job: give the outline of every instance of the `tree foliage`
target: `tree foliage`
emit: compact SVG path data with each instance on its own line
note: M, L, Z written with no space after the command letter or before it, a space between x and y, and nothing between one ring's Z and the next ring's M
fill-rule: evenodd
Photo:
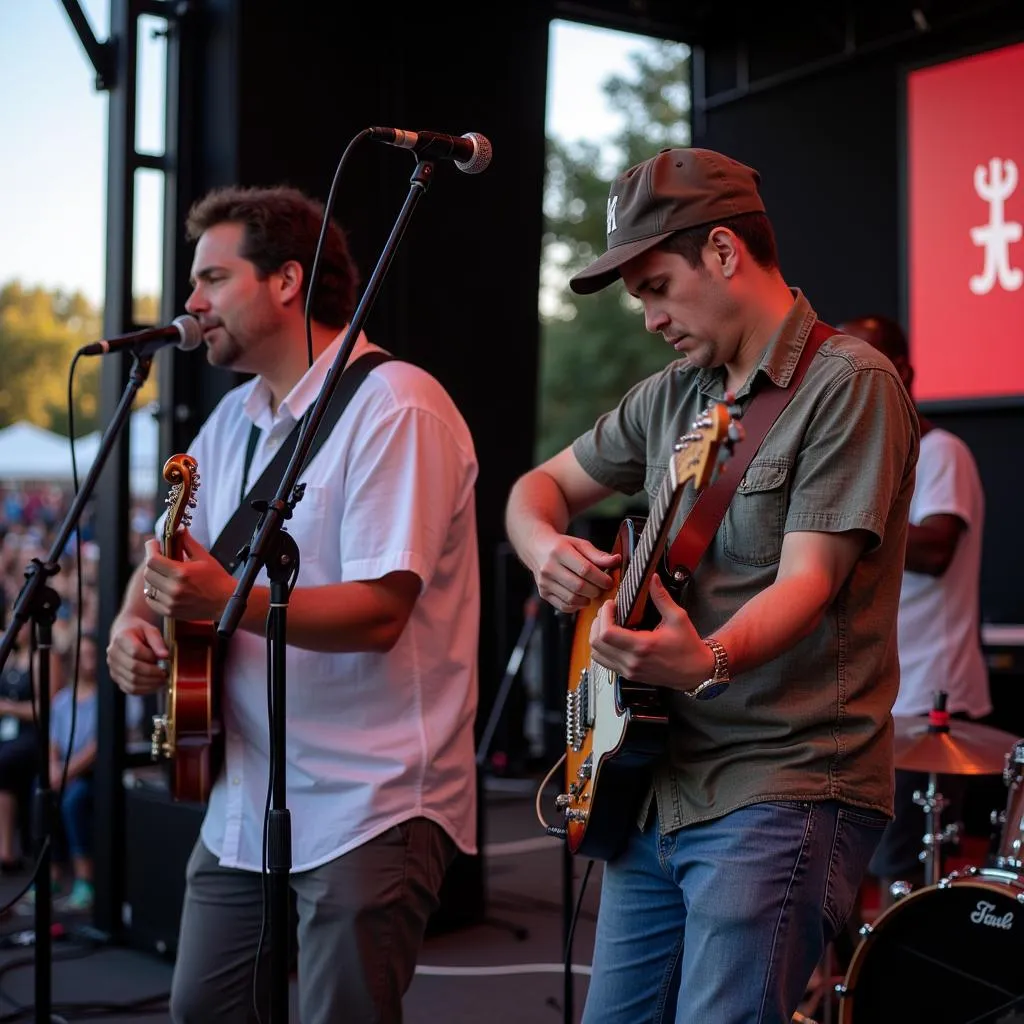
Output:
M102 313L82 293L25 286L15 280L0 287L0 357L4 369L0 377L0 428L22 420L65 435L69 432L68 379L75 352L82 346L102 337ZM77 437L103 426L99 421L100 359L84 358L76 363L73 384L74 431ZM148 296L138 301L136 314L140 323L154 322L158 301ZM155 397L155 375L138 396L141 405Z
M636 51L631 57L631 75L611 75L602 86L610 107L623 117L624 128L604 146L590 140L572 143L554 137L548 140L542 280L540 399L537 456L542 459L554 453L591 425L596 416L613 406L629 386L665 365L674 354L645 331L638 305L619 283L590 296L576 296L568 289L567 279L605 249L607 189L617 173L671 145L685 145L689 140L688 48L678 43L660 42Z

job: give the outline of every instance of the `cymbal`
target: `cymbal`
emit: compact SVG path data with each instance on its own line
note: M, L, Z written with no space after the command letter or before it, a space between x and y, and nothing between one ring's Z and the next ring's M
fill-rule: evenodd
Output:
M1019 738L1009 733L980 723L950 718L948 732L930 732L928 716L894 716L895 732L895 766L900 769L930 773L971 775L1002 774L1006 756Z

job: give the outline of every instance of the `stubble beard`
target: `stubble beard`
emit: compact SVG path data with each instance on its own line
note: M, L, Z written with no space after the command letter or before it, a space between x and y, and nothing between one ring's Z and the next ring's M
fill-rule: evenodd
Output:
M208 361L210 365L222 368L231 368L241 359L244 350L232 335L227 334L222 328L222 336L218 343L208 347L207 352Z

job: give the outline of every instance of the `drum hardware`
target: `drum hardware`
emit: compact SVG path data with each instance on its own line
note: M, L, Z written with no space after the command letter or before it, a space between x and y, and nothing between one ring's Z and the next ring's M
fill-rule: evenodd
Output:
M834 988L839 997L839 1024L902 1024L913 1019L946 1022L982 1021L1003 1024L1024 1019L1024 931L1024 767L1024 740L989 726L951 718L946 710L946 693L939 691L928 717L895 717L895 767L928 775L927 789L914 793L914 801L925 810L926 827L920 859L925 865L926 886L916 890L906 881L895 881L888 890L894 902L871 923L864 925L844 982ZM993 866L969 866L941 877L941 846L959 840L959 825L941 826L940 819L948 803L937 787L942 774L959 775L1001 774L1010 791L1006 810L992 815L992 825L1005 824ZM893 978L914 978L914 986L893 985Z
M908 895L913 891L913 885L909 882L902 880L896 880L889 887L889 893L894 903L902 899ZM865 935L864 928L870 929L870 925L864 925L861 930L861 935Z
M1004 757L1003 780L1009 790L1006 808L1000 812L992 811L991 822L997 829L998 842L993 859L994 867L1016 871L1024 870L1024 769L1024 741L1018 740Z
M936 885L905 893L870 925L865 925L844 982L835 988L839 998L839 1024L904 1024L908 1021L963 1022L973 1021L1006 1024L1024 1011L1024 973L1018 968L1024 957L1024 881L1012 871L970 867L945 877ZM893 984L899 978L914 978L913 985Z
M926 828L922 841L923 848L918 857L925 867L925 885L935 885L942 875L942 846L948 843L958 843L961 829L960 822L950 823L940 828L942 811L950 804L938 789L937 775L933 772L928 774L928 784L925 792L915 791L913 795L913 802L924 809Z
M928 773L927 790L914 793L913 801L924 809L926 828L919 857L925 868L925 883L929 886L937 884L942 875L942 845L959 842L961 827L959 822L941 826L941 814L949 804L938 789L938 776L942 774L964 775L1003 774L1006 778L1007 766L1006 748L1016 737L990 726L952 718L947 710L948 693L940 690L935 693L933 707L926 716L894 716L894 739L895 765L898 769Z

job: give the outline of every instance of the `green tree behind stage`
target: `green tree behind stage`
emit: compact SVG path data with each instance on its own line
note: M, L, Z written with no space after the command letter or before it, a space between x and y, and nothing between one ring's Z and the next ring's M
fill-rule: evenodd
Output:
M0 285L0 428L22 420L67 436L69 431L68 378L75 352L84 345L102 337L102 312L81 293L25 286L16 280ZM81 358L75 366L73 385L74 436L78 436L103 427L99 419L100 358ZM135 312L140 323L154 322L158 304L156 298L140 298ZM155 398L155 372L139 396L139 406Z
M690 139L688 69L689 49L680 43L660 42L632 54L632 74L610 76L602 86L610 107L623 116L625 128L602 146L590 141L570 143L558 138L548 138L544 241L541 274L541 349L537 458L547 458L588 427L600 413L612 407L630 385L667 364L674 355L659 338L646 332L639 307L618 283L591 296L575 296L568 288L567 279L605 249L606 201L610 182L621 171L669 145L687 145Z

